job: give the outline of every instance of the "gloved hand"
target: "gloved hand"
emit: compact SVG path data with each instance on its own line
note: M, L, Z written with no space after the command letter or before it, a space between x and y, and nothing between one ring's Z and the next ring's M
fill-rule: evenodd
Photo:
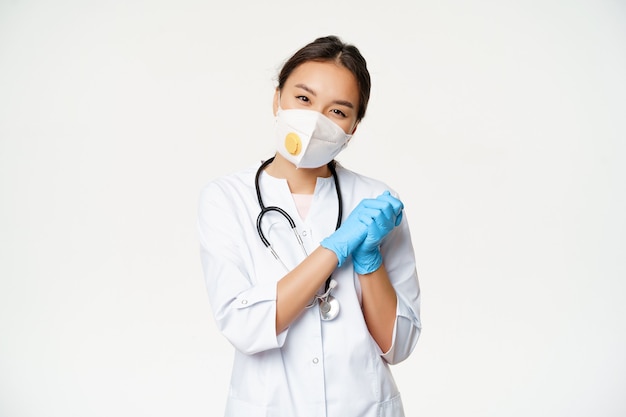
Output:
M367 233L366 237L363 241L352 253L354 268L357 273L362 275L371 273L377 270L382 264L382 256L379 249L380 244L382 240L394 227L399 225L402 219L403 202L390 195L389 191L386 191L375 199L376 204L370 204L370 208L368 212L370 216L367 222Z
M369 205L373 199L364 199L353 210L348 217L334 233L322 240L321 246L331 250L335 253L338 259L338 267L342 266L347 257L351 255L355 248L363 242L367 235L367 223L370 216L367 212ZM360 221L362 217L364 221Z

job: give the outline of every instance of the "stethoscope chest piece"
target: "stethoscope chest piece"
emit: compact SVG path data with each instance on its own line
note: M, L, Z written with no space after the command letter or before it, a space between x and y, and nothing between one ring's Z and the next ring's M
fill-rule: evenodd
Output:
M319 303L319 307L321 319L326 321L334 319L338 315L339 311L339 304L337 300L332 295L328 295L325 299L321 299Z

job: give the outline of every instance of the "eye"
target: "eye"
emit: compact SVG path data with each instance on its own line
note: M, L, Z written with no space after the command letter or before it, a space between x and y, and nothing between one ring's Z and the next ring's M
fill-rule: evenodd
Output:
M332 113L337 116L342 117L340 118L345 118L348 116L345 113L338 109L332 109L331 112Z
M297 99L304 102L308 102L310 101L308 97L303 95L299 95L301 96L296 96L296 100Z

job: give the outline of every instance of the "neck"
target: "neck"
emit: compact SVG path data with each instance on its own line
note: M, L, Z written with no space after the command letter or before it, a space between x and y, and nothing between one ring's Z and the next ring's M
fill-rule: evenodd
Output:
M316 168L296 168L296 166L277 153L271 164L266 168L266 172L273 177L278 178L286 179L292 193L299 194L313 194L314 192L318 177L330 177L331 174L329 169L326 165Z

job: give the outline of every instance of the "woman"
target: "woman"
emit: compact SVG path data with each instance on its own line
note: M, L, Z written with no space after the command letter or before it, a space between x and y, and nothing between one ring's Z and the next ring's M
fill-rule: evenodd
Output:
M311 416L348 417L403 416L403 405L388 366L406 359L414 348L421 330L419 315L420 294L411 237L401 203L383 182L350 171L333 160L345 146L366 112L370 91L370 77L364 60L357 48L333 36L320 38L298 50L282 67L274 97L276 153L272 158L236 173L213 180L202 189L199 206L199 229L202 261L210 302L218 328L236 349L225 416L279 416L290 417Z

